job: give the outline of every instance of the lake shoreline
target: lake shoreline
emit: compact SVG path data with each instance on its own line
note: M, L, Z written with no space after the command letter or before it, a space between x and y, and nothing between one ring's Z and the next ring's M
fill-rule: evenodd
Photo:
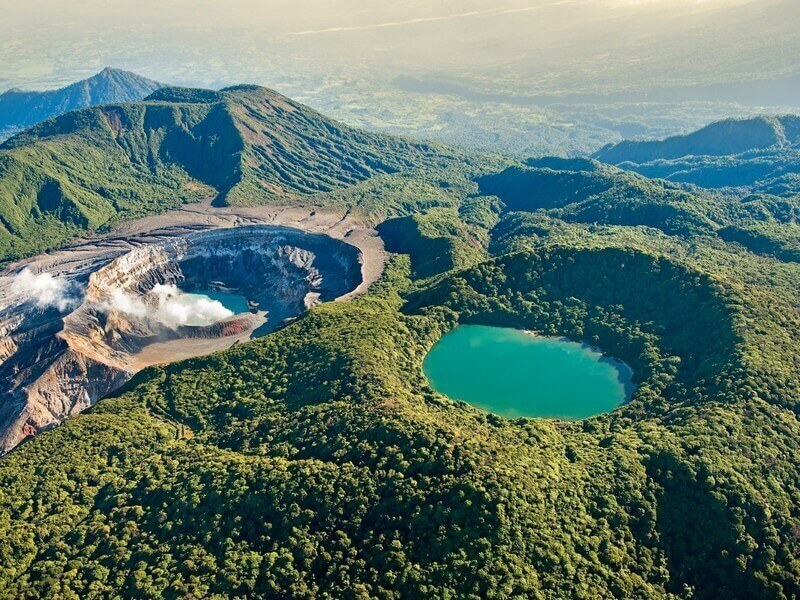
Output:
M422 371L432 388L445 396L508 419L535 418L576 421L608 413L630 402L634 388L633 371L624 361L609 356L586 342L578 342L565 337L547 336L527 329L463 323L447 333L433 345L423 360Z

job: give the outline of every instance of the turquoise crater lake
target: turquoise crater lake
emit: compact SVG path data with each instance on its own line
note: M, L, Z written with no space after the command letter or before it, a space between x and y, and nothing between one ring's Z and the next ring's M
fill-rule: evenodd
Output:
M433 389L451 398L467 402L486 411L508 418L535 417L577 420L611 411L625 402L632 391L631 370L621 362L610 359L586 345L563 339L537 336L517 329L470 325L460 325L447 334L433 347L424 360L423 370Z
M215 290L200 290L189 295L196 297L219 302L227 309L236 314L240 314L248 312L248 303L246 298L240 295L223 291Z

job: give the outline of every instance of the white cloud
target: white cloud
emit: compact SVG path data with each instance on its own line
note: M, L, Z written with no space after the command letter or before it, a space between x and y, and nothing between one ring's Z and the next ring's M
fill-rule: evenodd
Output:
M96 305L99 310L108 313L113 311L132 317L163 325L173 329L182 326L207 326L227 318L235 314L219 302L198 294L187 294L174 285L157 284L145 295L132 294L120 289L115 289L101 302ZM36 273L26 267L11 278L8 287L12 303L23 303L32 302L41 309L54 307L63 312L73 309L79 306L83 300L83 287L77 283L46 272Z
M63 312L79 305L82 299L81 287L77 283L61 278L56 277L47 272L35 273L27 267L14 276L11 287L12 292L26 301L34 301L38 307L43 308L54 307Z
M577 0L556 0L558 1L531 6L505 9L501 8L495 8L432 16L424 16L401 20L386 21L370 24L347 26L341 26L291 32L290 35L297 36L303 36L333 33L365 31L369 30L400 27L442 21L448 21L476 17L494 16L536 11L567 5L575 4Z

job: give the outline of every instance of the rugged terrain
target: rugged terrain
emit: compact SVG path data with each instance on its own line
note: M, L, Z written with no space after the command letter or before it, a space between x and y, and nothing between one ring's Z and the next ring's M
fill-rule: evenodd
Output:
M0 253L7 257L19 257L57 245L83 232L213 196L215 205L287 204L308 196L354 185L375 175L396 173L422 164L437 167L447 162L451 154L403 139L364 133L333 121L268 89L252 86L241 86L220 91L168 88L160 89L143 102L85 108L35 126L0 145Z
M21 445L0 461L0 594L12 597L291 597L794 598L800 591L800 405L800 267L795 254L798 198L788 186L765 193L660 180L587 159L541 159L518 162L353 132L266 90L238 87L228 91L165 90L144 103L119 106L120 120L97 108L73 113L11 140L2 152L12 162L59 151L59 161L28 163L63 181L64 197L82 212L99 196L101 178L124 183L106 190L118 207L98 214L98 219L38 242L43 249L94 227L191 200L197 188L216 199L203 218L240 210L239 204L294 202L315 215L325 211L375 226L390 254L386 269L353 301L321 303L274 333L204 357L144 369L122 388L54 429ZM460 322L512 326L589 342L632 366L637 387L630 402L612 413L577 422L497 417L433 392L421 371L422 359L435 342ZM13 170L0 173L0 189L18 189L19 227L42 227L31 202L42 190ZM85 148L95 143L99 171L80 171L64 148ZM8 235L8 252L33 253L18 229ZM768 150L789 165L794 160L791 145L771 145Z

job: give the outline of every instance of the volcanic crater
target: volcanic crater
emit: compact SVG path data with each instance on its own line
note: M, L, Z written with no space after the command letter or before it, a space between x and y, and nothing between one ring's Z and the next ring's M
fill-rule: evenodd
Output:
M80 412L120 386L145 367L206 354L273 331L318 303L350 297L377 276L365 267L364 248L371 252L375 247L347 240L354 230L313 231L277 224L245 224L237 217L234 226L178 228L154 240L136 240L123 251L90 252L85 256L67 254L58 276L60 299L43 304L41 297L25 297L17 282L19 267L0 281L0 381L4 396L0 408L0 454L7 452L28 436L56 425L68 416ZM246 310L233 312L206 295L214 292L246 298ZM199 321L191 319L197 297L207 310ZM36 265L24 268L33 280L45 271L31 274Z

